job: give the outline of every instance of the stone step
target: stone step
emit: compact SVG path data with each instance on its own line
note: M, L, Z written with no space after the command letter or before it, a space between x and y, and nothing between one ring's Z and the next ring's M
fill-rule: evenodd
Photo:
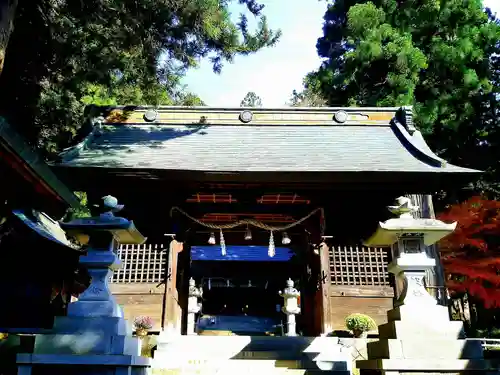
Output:
M414 306L402 305L392 309L387 312L388 321L404 321L408 323L412 322L416 324L420 324L424 321L430 320L438 322L446 322L450 320L449 311L447 306L436 305L428 306L416 310Z
M305 354L300 352L284 350L276 351L243 351L238 353L230 359L259 360L264 360L287 361L299 361L304 360L307 358Z
M338 338L330 337L283 337L219 336L179 336L168 340L163 340L159 337L157 349L154 354L153 368L162 369L182 369L186 367L192 368L192 364L221 364L214 366L221 371L236 366L244 371L249 368L254 369L252 373L261 372L259 363L265 363L271 371L277 371L275 364L281 361L288 361L295 364L292 369L310 370L315 371L321 369L343 371L351 368L352 361L351 348L341 344ZM232 363L241 359L244 365L238 365L239 361ZM232 373L240 373L239 370ZM206 365L201 367L206 369Z
M231 368L239 370L243 368L252 367L252 369L269 369L278 368L301 369L318 369L313 363L307 363L307 361L295 360L280 360L258 359L252 358L254 359L242 359L220 360L213 360L209 359L205 360L191 360L186 362L185 365L179 366L171 366L174 367L179 367L183 368L185 367L192 368L196 367L207 368ZM154 363L152 367L156 367Z
M165 355L159 355L155 354L152 364L153 368L190 368L194 367L209 368L235 368L242 369L251 368L258 372L263 368L283 368L317 370L329 370L344 371L351 368L352 360L351 353L341 356L335 354L329 355L326 353L296 353L284 351L275 352L261 351L255 352L242 352L231 358L226 358L219 356L215 356L208 353L194 355L194 353L180 355L176 353Z
M241 351L228 354L223 352L219 352L210 350L187 352L183 352L176 350L175 351L161 352L156 351L154 354L154 358L160 358L164 361L168 360L176 362L180 361L184 362L189 361L200 361L212 359L218 360L246 359L251 360L300 360L309 358L310 356L314 356L316 353L311 354L294 351L283 350L275 351Z
M119 335L104 335L93 332L89 332L85 335L81 334L47 334L37 335L35 341L34 350L34 354L98 354L96 355L111 354L140 355L140 342L136 337Z
M436 320L428 320L424 323L418 324L418 325L401 321L391 321L378 327L380 339L395 339L403 337L421 338L425 339L431 337L441 336L450 339L464 339L465 335L462 321L448 321L444 322Z
M261 360L284 361L301 361L306 360L309 358L307 354L282 350L284 351L242 351L230 356L223 355L218 353L210 352L193 352L185 354L181 354L177 351L173 352L163 353L154 352L154 358L166 363L171 362L175 363L202 362L211 360L218 361L241 360L249 360L254 361Z
M270 369L297 369L319 371L317 370L343 372L351 368L345 362L332 364L333 363L319 363L307 360L268 360L254 359L250 360L234 359L233 360L219 361L215 360L197 361L189 361L184 364L163 363L163 364L153 361L152 367L159 369L182 368L217 369L233 369L237 373L251 369L255 372L259 372L266 371Z
M472 340L461 340L441 338L437 339L427 338L429 339L414 339L410 337L410 339L399 340L397 339L380 339L379 341L373 342L367 344L368 358L373 359L418 359L479 359L483 357L483 350L480 342Z
M224 351L237 353L243 351L253 352L258 351L292 351L297 353L308 352L320 352L326 349L331 350L336 350L342 346L339 343L339 339L335 337L302 337L304 336L290 337L244 336L180 336L170 339L162 338L161 335L158 339L158 350L163 351L164 349L173 350L188 350L192 352L200 351L215 350L218 352Z
M236 374L232 368L213 369L207 368L206 369L200 368L187 368L165 369L152 369L151 370L151 375L237 375L255 375L255 368L249 368L244 371L240 369ZM350 371L325 371L317 370L299 369L277 368L271 369L271 368L259 371L259 375L316 375L351 375Z

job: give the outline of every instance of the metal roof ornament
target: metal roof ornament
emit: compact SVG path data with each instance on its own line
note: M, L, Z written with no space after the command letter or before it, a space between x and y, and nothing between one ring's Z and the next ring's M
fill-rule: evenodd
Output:
M242 111L239 116L240 121L244 123L248 123L252 121L253 117L253 113L251 111L247 110L243 111Z
M348 115L346 112L341 110L342 111L339 111L335 112L334 116L334 120L339 123L344 123L347 121Z
M333 115L333 119L337 122L341 124L342 124L347 121L347 112L345 111L338 111Z
M148 122L152 122L156 120L158 113L156 110L152 109L145 111L143 118L144 116L144 120Z

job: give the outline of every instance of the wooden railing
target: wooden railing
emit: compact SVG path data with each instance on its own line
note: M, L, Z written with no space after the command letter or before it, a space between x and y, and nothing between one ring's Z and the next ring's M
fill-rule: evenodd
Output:
M114 273L111 282L116 283L159 283L164 281L166 267L167 251L162 244L159 245L145 244L143 245L121 245L117 250L117 255L122 263L122 267Z
M330 249L330 263L331 281L332 285L375 286L389 286L390 284L387 267L390 260L390 250L387 248L372 248L361 246L332 246Z

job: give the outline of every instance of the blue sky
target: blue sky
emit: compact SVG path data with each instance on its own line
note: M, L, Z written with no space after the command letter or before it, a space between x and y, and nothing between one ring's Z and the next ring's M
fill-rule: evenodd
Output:
M250 56L238 56L232 64L226 63L221 74L213 73L210 61L202 61L199 68L190 70L182 83L187 85L189 90L197 94L210 106L238 106L247 92L253 91L262 98L263 105L267 107L277 107L284 106L294 89L301 89L303 77L309 72L317 68L321 64L315 48L317 39L322 35L322 18L326 9L326 1L316 0L263 0L259 2L265 5L264 13L267 15L269 23L273 28L281 29L283 33L279 43L274 47L268 48ZM484 0L484 4L500 14L500 0ZM234 14L236 17L243 8L234 6Z

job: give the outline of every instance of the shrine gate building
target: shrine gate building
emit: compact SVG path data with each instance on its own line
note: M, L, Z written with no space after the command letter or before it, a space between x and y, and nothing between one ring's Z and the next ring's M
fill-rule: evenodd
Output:
M202 316L254 316L260 319L277 319L278 292L290 276L300 291L302 312L298 320L298 329L305 335L313 336L344 328L345 315L356 312L368 314L381 324L393 303L394 287L386 268L391 256L389 248L365 248L361 242L373 233L379 221L391 217L386 208L400 195L409 195L420 208L419 216L433 216L431 195L439 189L462 186L476 177L479 172L449 164L433 153L413 124L412 108L300 108L120 107L92 107L87 107L88 136L79 144L63 152L53 168L61 179L74 190L87 192L90 203L110 193L125 204L124 216L132 219L149 241L139 247L123 246L118 250L124 267L113 275L112 289L128 318L148 314L156 323L155 329L185 330L188 280L192 277L204 290ZM427 286L437 298L443 298L443 280L439 268L427 278ZM260 328L246 326L242 331L256 333ZM429 251L436 257L436 250L430 247Z

